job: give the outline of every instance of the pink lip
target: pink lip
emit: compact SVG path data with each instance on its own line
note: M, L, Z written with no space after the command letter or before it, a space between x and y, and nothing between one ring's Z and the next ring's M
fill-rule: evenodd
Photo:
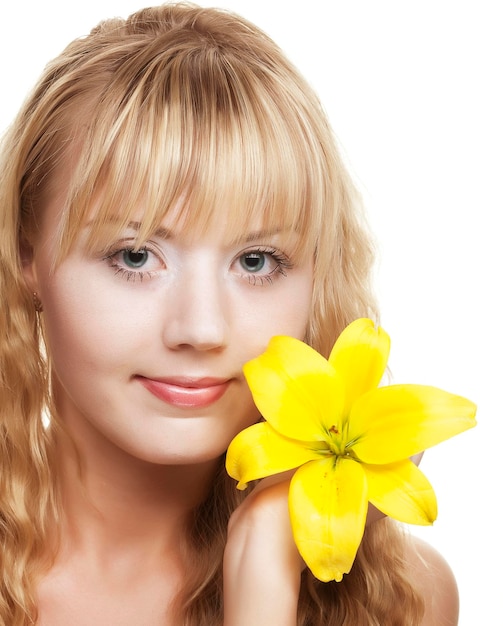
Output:
M141 376L137 376L137 380L149 391L155 396L165 402L179 408L203 408L212 404L218 400L223 396L230 384L230 379L204 378L177 377L161 379L152 379Z

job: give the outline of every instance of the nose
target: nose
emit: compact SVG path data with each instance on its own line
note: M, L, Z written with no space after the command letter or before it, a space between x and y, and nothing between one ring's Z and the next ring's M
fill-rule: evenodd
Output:
M181 350L190 348L200 351L222 350L226 345L228 338L228 300L221 277L207 270L196 267L182 272L175 284L169 285L167 296L168 304L166 308L164 330L164 344L172 350Z

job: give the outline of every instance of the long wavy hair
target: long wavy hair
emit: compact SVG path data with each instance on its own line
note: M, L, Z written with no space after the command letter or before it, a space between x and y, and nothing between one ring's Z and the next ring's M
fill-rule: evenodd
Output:
M373 252L357 192L340 157L329 123L312 89L267 35L245 20L228 12L182 3L149 8L122 19L103 21L87 36L71 43L47 68L3 140L0 171L0 624L18 626L36 622L36 582L49 565L60 512L57 471L53 456L55 431L62 426L52 405L49 352L43 340L43 315L37 313L23 277L23 257L37 233L43 195L51 192L52 174L72 158L72 172L59 231L60 259L64 258L93 209L89 248L98 247L122 230L142 208L143 215L138 247L154 232L171 208L184 202L183 223L187 228L204 229L214 222L238 234L260 220L261 229L287 223L299 235L300 252L314 256L314 295L306 341L326 356L340 332L353 318L378 316L369 283ZM418 625L422 608L404 564L404 540L401 529L388 519L369 526L352 570L341 583L319 583L308 572L304 573L299 605L299 626ZM186 540L187 582L177 602L178 623L188 626L222 624L222 561L228 518L243 497L223 470L223 461L207 499L194 511Z

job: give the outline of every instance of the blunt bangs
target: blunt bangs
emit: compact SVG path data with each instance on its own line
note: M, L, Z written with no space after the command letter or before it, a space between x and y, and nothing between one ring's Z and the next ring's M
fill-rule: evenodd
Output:
M332 178L330 133L312 114L314 96L284 60L282 65L250 54L243 59L231 48L207 40L196 33L196 42L187 39L195 33L182 32L155 38L148 46L143 39L119 57L91 108L89 119L80 122L81 152L71 185L61 238L61 255L66 255L72 242L86 223L92 222L89 238L89 248L100 249L131 221L141 221L137 246L142 245L175 207L183 207L175 213L182 226L196 235L209 227L225 229L232 238L251 231L284 228L294 231L301 251L312 255L316 249L326 215L327 202L333 205L334 182Z

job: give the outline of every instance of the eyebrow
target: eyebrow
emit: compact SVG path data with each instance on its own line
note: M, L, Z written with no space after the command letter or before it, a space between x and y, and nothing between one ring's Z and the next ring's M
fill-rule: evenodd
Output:
M232 241L233 245L250 242L271 237L281 233L287 232L291 233L292 229L285 227L277 227L269 229L265 229L251 232L242 236L238 236ZM153 235L162 239L169 240L175 236L172 230L161 226L154 231ZM135 221L131 221L127 223L126 228L137 232L141 230L142 225L141 222ZM108 221L113 224L119 221L112 218L106 221ZM93 220L87 225L92 226L93 224Z
M285 231L289 229L279 227L271 229L266 229L252 232L246 235L241 239L244 241L252 241L257 239L261 239L265 237L270 237Z
M154 235L164 239L170 239L173 237L173 233L168 229L163 227L159 227L154 231ZM133 230L137 232L140 231L142 225L141 222L131 221L126 224L126 229ZM120 220L111 218L104 220L111 225L116 225ZM86 225L86 227L93 227L96 221L97 220L90 220Z
M161 226L156 228L153 235L162 239L170 240L174 236L172 231ZM138 232L141 228L142 224L140 222L132 221L127 224L127 228L134 230Z
M253 231L241 237L237 237L233 243L237 243L235 244L250 242L262 239L266 239L274 236L279 234L288 233L289 235L296 234L297 230L287 227L275 227L275 228L259 230L260 231Z

